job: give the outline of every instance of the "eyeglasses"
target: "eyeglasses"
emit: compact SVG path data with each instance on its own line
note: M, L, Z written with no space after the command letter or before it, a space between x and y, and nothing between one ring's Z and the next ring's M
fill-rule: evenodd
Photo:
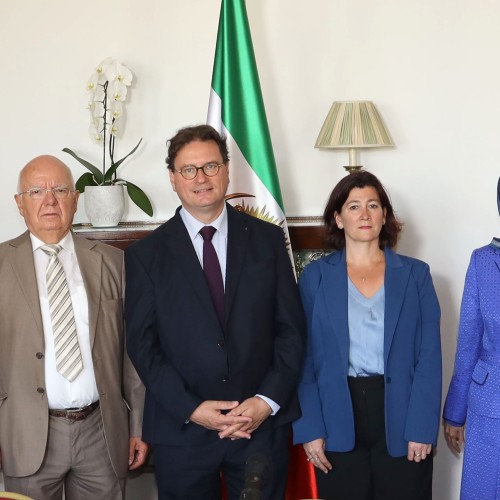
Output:
M196 167L195 165L187 165L183 167L179 170L175 170L175 172L179 173L187 180L193 180L197 175L199 170L202 170L205 175L209 177L213 177L217 175L220 168L225 164L219 164L214 162L210 162L200 167Z
M18 193L19 196L26 194L28 195L30 199L35 200L43 200L50 191L56 199L61 200L67 198L70 192L74 193L75 191L65 187L56 187L51 189L39 188L32 188L27 190L23 192Z

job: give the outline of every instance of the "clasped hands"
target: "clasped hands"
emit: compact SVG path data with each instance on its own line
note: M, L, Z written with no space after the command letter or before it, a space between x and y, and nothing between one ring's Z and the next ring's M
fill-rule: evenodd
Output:
M189 420L210 430L218 431L220 439L229 438L233 440L238 439L250 439L252 434L267 418L272 412L272 408L261 398L256 396L247 399L240 403L236 401L219 401L207 400L200 404L190 416Z

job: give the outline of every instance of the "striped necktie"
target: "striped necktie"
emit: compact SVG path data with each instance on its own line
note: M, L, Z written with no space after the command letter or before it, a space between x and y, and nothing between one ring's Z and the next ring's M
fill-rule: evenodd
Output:
M50 312L52 323L54 340L57 371L64 377L71 382L75 379L82 370L83 366L81 354L77 336L75 320L69 291L63 267L57 255L62 249L61 245L47 244L41 247L44 252L50 257L46 272L46 279Z

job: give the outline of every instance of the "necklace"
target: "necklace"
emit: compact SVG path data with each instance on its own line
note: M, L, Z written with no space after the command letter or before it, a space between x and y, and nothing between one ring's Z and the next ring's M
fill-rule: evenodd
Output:
M349 263L347 263L348 273L352 280L353 279L360 280L363 285L369 281L371 276L373 281L374 275L374 271L376 274L376 268L385 261L380 261L373 264L369 267L364 266L364 268L360 272L353 268L353 266Z

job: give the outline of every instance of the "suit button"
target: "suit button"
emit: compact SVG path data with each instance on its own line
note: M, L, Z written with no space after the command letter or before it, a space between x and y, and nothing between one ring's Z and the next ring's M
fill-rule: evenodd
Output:
M44 388L40 387L38 387L37 390L38 393L42 394L46 393L45 392Z
M227 377L223 376L225 377L221 377L221 381L224 383L227 382Z
M224 346L224 342L225 341L221 340L217 343L218 347L223 348Z
M38 359L42 359L44 356L42 352L37 352L36 354L36 358Z
M386 380L387 383L391 383L391 377L387 377Z

